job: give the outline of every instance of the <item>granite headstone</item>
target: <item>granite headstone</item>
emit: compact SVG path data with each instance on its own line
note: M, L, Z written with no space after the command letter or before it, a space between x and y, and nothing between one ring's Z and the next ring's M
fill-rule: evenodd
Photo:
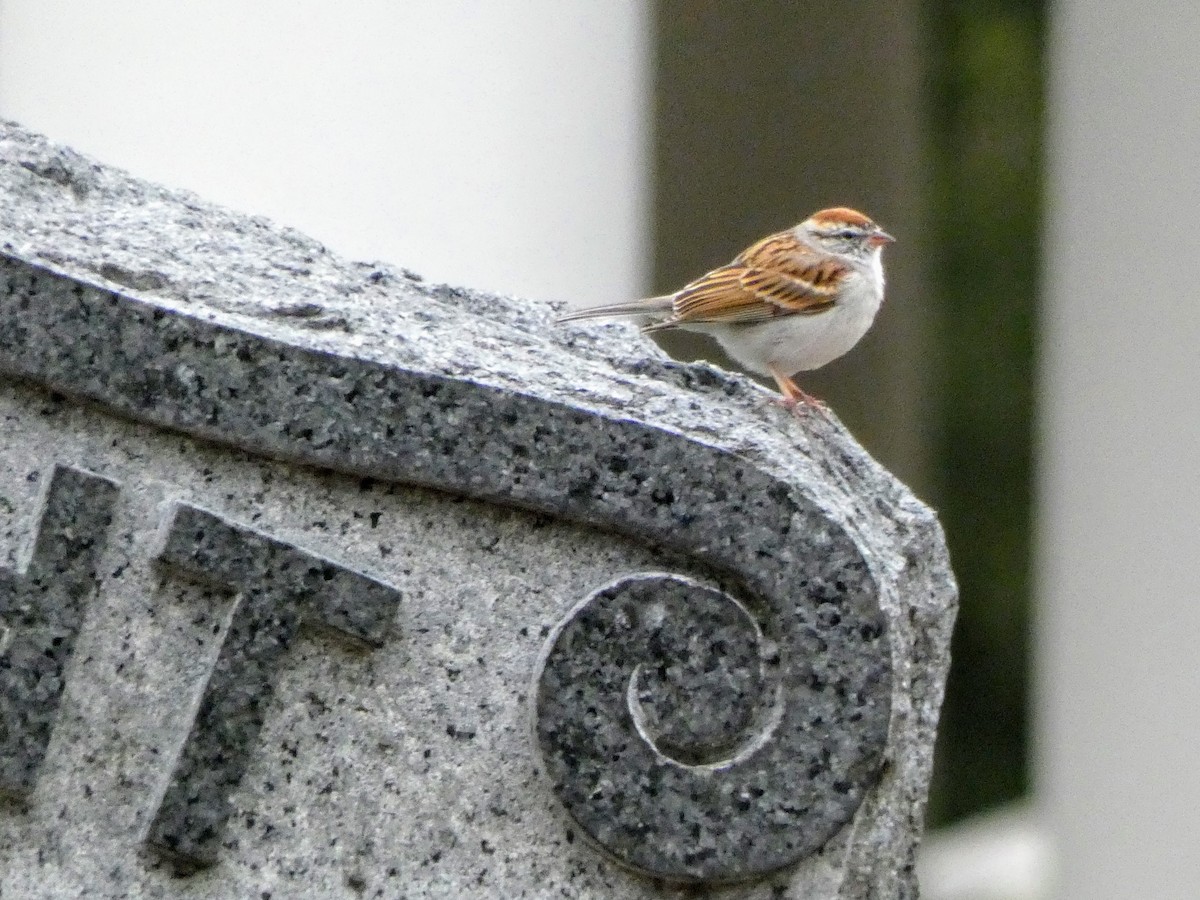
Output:
M793 418L748 378L665 359L625 325L556 326L551 306L440 285L388 265L346 262L303 234L135 179L9 123L0 123L0 821L0 894L6 898L581 897L879 898L916 896L913 874L956 594L935 516L865 454L831 414Z

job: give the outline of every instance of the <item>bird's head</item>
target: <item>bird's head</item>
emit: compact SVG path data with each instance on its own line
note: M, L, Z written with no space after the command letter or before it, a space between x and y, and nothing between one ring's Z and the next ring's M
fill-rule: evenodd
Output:
M895 238L884 231L868 217L857 211L846 207L834 207L817 211L796 228L798 236L826 252L863 259L878 254L885 245L894 242Z

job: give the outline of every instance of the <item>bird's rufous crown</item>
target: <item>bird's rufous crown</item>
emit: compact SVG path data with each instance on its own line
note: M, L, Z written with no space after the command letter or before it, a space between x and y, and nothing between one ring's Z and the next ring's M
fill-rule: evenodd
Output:
M834 207L817 211L808 220L817 225L823 225L846 224L866 228L873 227L875 223L866 216L856 210L846 207Z

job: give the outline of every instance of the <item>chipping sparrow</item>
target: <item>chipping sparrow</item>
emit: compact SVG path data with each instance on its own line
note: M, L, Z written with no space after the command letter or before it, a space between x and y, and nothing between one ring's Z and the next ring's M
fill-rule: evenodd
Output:
M610 316L644 317L643 333L680 328L712 335L732 358L749 370L773 377L782 393L784 406L795 411L798 403L820 405L818 401L800 389L791 378L794 373L819 368L849 351L868 330L883 300L884 286L881 251L895 239L864 215L847 207L820 210L792 229L768 236L746 249L729 264L709 272L672 294L631 302L583 309L563 316L560 321Z

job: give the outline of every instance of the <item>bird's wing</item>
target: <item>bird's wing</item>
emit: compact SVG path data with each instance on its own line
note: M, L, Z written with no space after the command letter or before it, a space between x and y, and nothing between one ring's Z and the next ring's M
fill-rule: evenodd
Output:
M846 272L846 264L834 257L814 250L798 242L788 231L764 239L748 249L730 264L712 271L686 286L674 298L672 315L665 321L649 326L647 331L693 324L749 324L789 315L810 315L826 311L834 305L841 280Z

